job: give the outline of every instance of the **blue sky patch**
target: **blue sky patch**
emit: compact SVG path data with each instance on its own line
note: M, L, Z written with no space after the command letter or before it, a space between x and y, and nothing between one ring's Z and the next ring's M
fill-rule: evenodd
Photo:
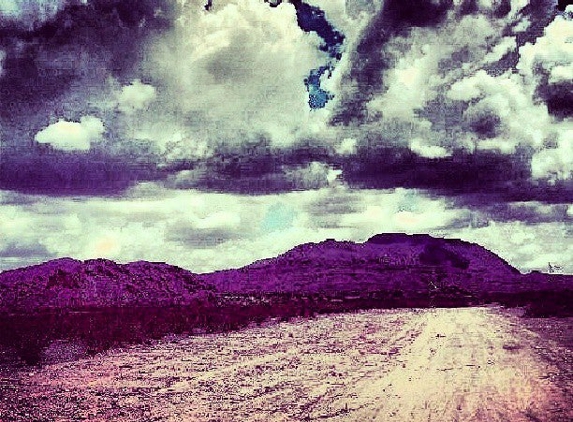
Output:
M309 75L304 81L309 95L309 106L313 109L319 109L325 107L328 101L335 97L333 94L321 88L321 81L323 77L329 78L335 67L336 62L340 60L342 53L342 49L345 37L340 31L336 30L328 20L324 12L320 8L310 5L298 0L293 0L292 3L296 9L298 24L300 28L306 32L315 32L324 42L320 47L321 50L327 52L331 58L327 64L316 69L312 69Z

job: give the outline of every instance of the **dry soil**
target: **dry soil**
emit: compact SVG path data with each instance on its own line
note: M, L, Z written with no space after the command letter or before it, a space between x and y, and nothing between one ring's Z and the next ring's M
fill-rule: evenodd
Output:
M553 344L523 326L518 317L494 308L372 311L341 315L333 315L250 328L232 333L163 340L152 345L142 345L113 351L91 358L0 374L0 421L52 421L85 420L144 421L372 421L573 421L572 402L563 385L554 381L559 369L538 351Z

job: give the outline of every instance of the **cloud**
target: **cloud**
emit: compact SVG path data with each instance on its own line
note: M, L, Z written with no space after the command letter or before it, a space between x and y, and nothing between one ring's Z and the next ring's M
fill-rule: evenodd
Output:
M166 239L179 242L185 245L197 248L208 248L213 247L237 237L237 232L240 230L241 218L240 214L236 209L232 211L214 210L214 212L204 216L199 216L193 214L183 217L168 225Z
M549 132L553 131L552 122L545 105L536 103L532 96L532 89L530 85L524 85L521 75L512 75L508 73L497 77L492 76L481 70L474 75L458 82L451 87L450 98L471 102L464 113L464 120L470 139L476 140L478 148L487 149L495 149L503 153L513 153L518 145L527 145L536 148L541 147ZM458 94L464 90L465 94Z
M393 39L399 39L401 35L409 34L413 28L430 28L438 25L445 19L452 4L451 1L429 1L416 2L391 0L384 2L382 9L369 20L357 39L350 43L349 62L346 68L346 74L340 78L342 83L339 89L338 108L333 119L334 122L346 124L355 121L362 121L369 116L366 105L370 99L384 91L384 88L390 86L385 82L386 71L395 68L396 58L389 54L387 48Z
M471 194L473 190L488 191L498 199L514 197L562 201L572 197L571 185L557 182L569 180L568 160L556 157L569 150L561 135L571 129L567 116L570 102L567 98L573 89L565 77L571 60L568 56L570 20L567 16L556 16L547 3L504 2L453 2L434 20L392 11L388 17L388 3L363 32L353 52L353 64L341 79L333 122L339 129L338 139L356 138L358 160L341 160L344 179L354 186L388 187L397 186L434 188L439 191ZM542 186L558 186L546 195L542 193ZM400 24L382 25L397 19ZM420 158L413 158L407 149Z
M518 67L523 73L531 77L539 75L544 76L540 71L551 72L555 66L570 64L573 59L573 46L571 39L573 36L573 31L570 19L564 16L557 16L544 30L543 36L538 38L534 43L528 43L520 48L520 63Z
M519 74L507 72L497 76L490 75L483 70L478 71L472 76L457 81L451 88L448 95L451 99L471 102L463 115L468 128L478 139L477 144L479 148L496 149L505 154L514 154L519 147L528 147L534 150L531 163L532 176L536 179L545 177L542 162L546 162L556 148L550 146L560 134L567 130L569 123L556 120L551 114L563 117L567 112L565 108L573 98L573 94L568 91L567 86L557 86L562 80L559 76L573 59L573 51L569 42L571 27L570 21L558 15L545 29L543 35L532 42L528 42L519 48L519 60L515 63ZM552 104L554 95L558 97L561 105ZM558 166L555 171L562 175ZM561 139L557 144L564 145Z
M341 58L329 77L323 75L320 86L335 96L322 110L310 110L305 80L311 71L332 59L321 48L324 41L315 33L301 30L296 6L286 1L274 8L262 0L217 0L207 12L200 2L92 0L88 2L59 2L32 25L5 26L0 37L0 49L6 52L0 84L0 120L5 148L0 166L0 187L30 191L91 192L97 195L112 185L115 193L142 180L163 180L168 187L258 194L320 188L345 183L353 187L386 188L398 187L431 189L438 194L470 195L487 194L499 200L530 199L565 201L573 196L568 170L569 162L556 156L569 148L560 134L569 130L569 43L559 34L568 32L569 17L556 16L548 1L471 1L375 2L364 0L307 1L322 10L331 27L344 34ZM82 116L98 116L106 130L100 138L59 144L51 135L50 158L45 155L46 147L30 141L32 136L65 126L78 132Z
M335 146L335 150L336 154L343 156L351 155L356 153L357 149L356 150L357 144L357 140L353 138L346 138L341 141L339 145Z
M254 260L279 254L301 242L323 240L328 237L362 240L377 232L397 230L406 226L409 230L434 229L447 225L457 211L447 211L448 204L444 201L428 198L413 191L353 192L341 186L316 190L259 196L255 197L195 191L166 190L156 184L143 184L131 189L125 197L95 198L86 197L58 198L18 194L19 198L5 197L0 208L0 233L6 245L22 245L40 251L45 248L45 256L34 256L39 261L56 256L70 256L82 259L101 257L124 261L143 259L168 262L198 271L204 271L248 264ZM387 219L369 218L372 206L382 210ZM332 224L327 226L321 216L320 207L325 207L329 212ZM9 266L14 261L0 256L0 266Z
M446 201L442 199L434 200L427 198L415 191L402 189L382 193L361 195L360 209L345 215L340 220L340 225L344 227L352 227L362 233L375 232L399 232L416 233L432 231L436 232L453 224L463 215L463 211L450 209Z
M556 84L569 81L570 80L570 76L573 72L573 62L565 65L554 66L551 70L548 81L551 84Z
M35 139L38 143L45 144L50 144L53 148L65 151L86 151L90 149L92 142L99 139L105 131L102 121L96 117L90 116L86 116L81 118L79 123L62 120L52 124L36 134Z
M29 259L33 258L40 259L44 259L47 257L56 257L48 251L45 246L38 244L28 244L24 242L12 242L2 246L0 250L0 259L4 258Z
M410 148L411 150L421 157L428 158L441 158L449 156L450 154L446 148L436 145L426 145L422 138L416 138L411 141Z
M199 272L244 265L255 260L273 256L304 242L319 241L329 238L363 241L375 234L385 232L429 233L438 236L458 237L483 244L522 269L544 268L547 253L552 254L551 261L564 265L567 271L573 271L565 257L571 252L568 222L562 219L567 209L540 204L514 203L504 218L493 210L489 213L458 206L449 197L435 198L416 190L402 189L380 191L366 190L351 190L340 186L331 188L252 197L241 195L173 190L166 190L156 184L143 184L129 190L125 197L96 198L91 197L59 198L18 194L19 198L4 198L0 209L0 234L6 247L0 255L0 268L8 268L23 263L30 264L55 257L70 256L82 259L104 257L124 262L142 259L167 262Z
M542 240L567 246L547 251L560 260L568 250L573 196L572 160L573 60L570 14L556 14L553 0L444 0L436 1L308 0L304 3L324 11L323 34L344 36L335 61L317 32L301 30L301 9L314 10L300 2L275 2L275 8L263 0L216 0L207 12L202 2L163 0L59 0L54 2L13 0L0 3L0 122L1 132L0 188L13 192L0 194L0 231L6 247L0 251L2 266L65 255L170 261L199 271L237 265L282 252L298 243L331 237L361 240L381 231L420 231L479 240L524 268L533 268L547 252L529 244L538 234ZM322 109L310 110L306 81L311 71L335 63L320 78L320 88L333 96ZM508 250L498 234L517 231Z
M543 35L531 42L526 43L519 48L519 59L516 63L517 73L507 72L497 76L493 76L482 70L453 84L448 93L448 98L468 103L464 116L467 141L473 141L477 148L486 149L494 149L505 154L516 154L520 148L527 148L533 151L530 157L530 169L532 178L553 184L557 181L571 179L572 163L567 158L570 148L568 134L571 129L571 122L562 119L568 115L568 104L573 102L573 95L562 75L573 61L573 53L571 41L571 21L562 16L557 16L544 30Z
M570 129L559 134L556 144L551 148L545 148L538 152L534 155L531 162L532 176L537 179L546 179L549 183L554 184L560 180L573 180L573 123Z
M334 169L327 165L316 161L311 161L308 165L285 170L287 180L291 181L292 185L300 189L316 189L335 185L342 172L341 170Z
M118 109L124 113L130 114L146 109L149 105L156 97L156 90L154 86L142 83L139 79L135 79L130 85L124 86L118 96Z
M485 205L480 209L481 216L488 220L503 222L520 222L526 225L533 225L541 223L549 223L556 222L569 223L572 217L568 213L568 205L564 204L549 204L536 201L516 201L514 202L502 202Z
M573 84L567 76L567 71L571 69L573 62L573 31L571 27L571 19L564 16L558 16L552 23L545 28L543 36L537 39L535 43L529 43L520 48L520 62L518 66L521 72L537 84L536 94L545 102L551 114L561 119L573 116Z
M492 222L486 226L478 228L467 228L449 232L465 240L475 242L498 254L511 263L515 264L521 271L526 272L534 270L547 271L549 264L562 266L565 273L573 272L568 258L573 252L571 240L571 233L568 223L560 222L551 222L528 225L518 221L504 223Z
M160 173L180 186L189 186L189 172L203 174L193 186L237 191L250 184L250 180L224 178L220 185L218 173L220 157L232 155L236 160L259 163L267 160L268 152L261 157L252 157L253 144L271 145L276 155L278 176L267 170L267 179L257 191L291 188L293 182L283 177L288 168L304 167L313 157L294 163L284 163L281 154L290 155L294 144L308 141L307 136L317 136L327 123L320 111L310 112L304 79L310 70L325 62L327 54L319 49L322 41L316 34L299 29L294 8L290 3L272 9L262 1L218 1L208 13L197 2L180 3L161 1L128 2L93 0L86 6L63 7L52 20L24 35L12 31L4 42L19 41L20 51L11 46L8 52L5 78L0 79L0 118L4 115L9 144L15 152L3 157L11 159L0 172L5 175L0 186L22 189L23 184L41 191L48 183L35 187L32 176L26 184L16 176L15 168L33 161L43 161L42 150L30 149L30 134L39 132L55 121L76 122L84 115L98 116L107 130L98 144L100 164L119 170L137 166L137 179L129 180L134 171L112 177L126 187L142 178L155 179ZM60 160L62 168L52 168L49 172L66 173L66 160ZM33 36L43 47L37 50L28 38ZM77 183L84 188L98 183L91 180ZM57 191L59 177L54 177L49 184ZM25 87L30 85L39 87L33 93ZM70 192L68 185L61 187L62 191ZM128 51L124 45L134 45ZM262 172L254 170L257 178Z
M29 132L40 130L48 119L78 120L81 115L94 114L94 109L103 107L110 96L107 84L111 80L119 80L122 85L136 78L134 74L140 60L143 46L149 38L170 28L179 3L168 0L99 0L82 1L76 0L50 2L33 1L18 2L14 8L19 11L17 16L0 18L0 49L4 51L3 74L0 80L0 117L12 132L13 142L29 143ZM28 13L27 9L39 11Z
M413 136L425 138L429 143L432 138L443 139L441 147L450 149L458 147L452 138L452 134L447 132L461 123L455 113L460 111L452 107L444 96L451 85L461 81L479 69L487 66L510 47L516 43L514 37L501 37L500 33L507 24L507 18L493 20L486 11L477 9L476 13L459 17L452 9L443 23L436 27L432 25L412 28L404 35L400 35L388 40L382 48L387 65L379 70L383 79L381 92L369 97L364 106L369 117L371 130L378 130L384 133L393 120L407 123L399 134L407 140ZM449 121L443 122L444 117L441 113L450 113Z
M274 145L291 145L304 133L312 132L313 120L308 103L308 94L303 82L309 71L323 63L328 56L318 48L322 42L316 34L304 32L298 25L294 6L288 2L272 8L260 0L242 1L219 1L207 12L199 5L190 3L187 10L181 17L176 28L149 46L149 59L145 64L145 72L158 86L157 107L150 110L145 119L153 121L160 119L166 124L164 138L180 132L184 134L180 142L179 153L192 156L196 144L205 141L214 146L221 144L235 145L260 139L267 139ZM157 142L164 143L160 137Z

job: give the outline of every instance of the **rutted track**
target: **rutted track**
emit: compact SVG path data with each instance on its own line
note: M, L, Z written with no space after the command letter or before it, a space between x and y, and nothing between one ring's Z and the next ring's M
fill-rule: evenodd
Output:
M488 308L374 311L353 314L324 316L314 319L246 329L235 333L202 336L115 351L90 359L51 365L37 371L20 372L12 377L15 388L3 386L4 400L0 402L0 420L99 420L294 421L317 420L348 421L571 421L570 405L548 376L556 370L535 354L537 336L519 325L518 320Z

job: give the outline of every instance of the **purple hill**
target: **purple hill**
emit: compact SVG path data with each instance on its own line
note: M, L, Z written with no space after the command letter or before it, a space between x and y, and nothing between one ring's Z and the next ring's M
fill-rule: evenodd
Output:
M440 291L482 297L494 293L512 294L528 291L549 290L556 291L573 287L573 276L557 276L538 273L524 275L493 253L476 244L454 239L440 239L425 235L379 234L362 243L328 240L318 243L302 244L274 258L262 260L238 269L232 269L205 274L195 274L181 268L162 263L138 262L119 264L109 260L97 259L82 261L64 258L25 268L0 273L0 311L30 311L44 309L69 309L107 307L189 305L218 293L242 294L293 293L299 294L318 293L334 295L344 292L362 293L376 291L397 291L406 296L428 296Z
M106 259L96 259L81 261L69 258L61 258L38 265L3 272L0 276L0 310L17 311L25 311L55 308L84 308L114 306L181 305L189 304L208 295L213 289L201 282L195 274L181 268L163 263L153 263L142 261L122 265Z
M423 295L446 289L452 289L478 295L493 293L513 293L559 287L573 286L573 277L563 276L558 286L550 281L545 273L535 277L524 275L495 254L479 245L455 239L434 238L428 235L380 234L363 243L329 240L318 243L302 244L277 257L258 261L242 268L220 271L199 276L206 283L215 286L218 290L238 293L283 292L303 293L356 292L383 290L400 290L406 294Z

